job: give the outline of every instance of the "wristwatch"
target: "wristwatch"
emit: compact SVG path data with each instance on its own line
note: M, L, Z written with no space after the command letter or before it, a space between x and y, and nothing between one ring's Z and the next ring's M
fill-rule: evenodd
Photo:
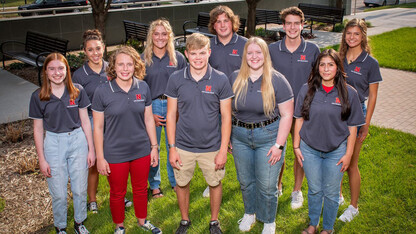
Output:
M285 149L284 148L284 146L282 145L278 145L280 144L275 143L276 148L280 149L281 150Z
M168 144L168 148L170 148L168 149L173 148L177 146L174 144Z

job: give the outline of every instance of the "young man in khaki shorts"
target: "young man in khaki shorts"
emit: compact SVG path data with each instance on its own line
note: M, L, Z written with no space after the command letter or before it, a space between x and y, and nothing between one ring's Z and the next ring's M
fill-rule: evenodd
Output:
M227 158L227 151L231 130L231 99L234 95L227 77L222 73L214 69L207 63L211 52L209 39L201 34L194 33L187 40L185 54L189 61L189 65L183 69L175 72L170 76L165 93L168 98L167 121L167 132L169 143L170 162L173 168L178 187L177 192L178 203L182 219L176 233L186 233L191 223L189 216L189 198L190 192L189 183L193 176L194 170L197 162L203 173L204 177L210 188L211 214L210 233L222 233L219 224L218 217L222 196L222 188L221 181L225 174L225 165ZM221 127L219 120L219 114L221 114ZM179 116L177 121L177 111Z

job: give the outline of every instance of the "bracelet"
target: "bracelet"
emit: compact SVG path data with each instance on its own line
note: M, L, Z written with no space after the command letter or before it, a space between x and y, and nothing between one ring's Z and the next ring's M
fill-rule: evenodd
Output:
M293 150L301 148L299 147L294 147Z
M154 148L158 148L160 146L157 144L153 144L155 145L151 145L152 150Z

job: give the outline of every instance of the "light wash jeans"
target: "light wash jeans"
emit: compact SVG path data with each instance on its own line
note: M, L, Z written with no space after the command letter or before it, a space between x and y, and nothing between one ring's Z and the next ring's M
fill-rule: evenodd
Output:
M303 141L301 139L300 149L304 158L303 167L308 184L308 202L310 225L315 226L319 224L322 208L323 205L323 229L328 230L332 230L335 222L337 213L339 206L339 200L340 186L343 176L343 172L341 172L342 164L336 165L339 160L346 154L347 142L346 140L336 149L330 152L322 152L314 149L309 146Z
M176 186L176 181L174 175L173 169L169 162L168 140L166 132L166 128L162 126L158 126L160 127L156 127L157 139L159 145L160 145L162 128L165 128L165 140L167 159L167 168L168 178L171 186L174 187ZM149 176L148 180L150 185L150 189L155 189L160 188L161 179L160 172L160 168L159 163L157 167L150 167ZM165 118L166 118L167 110L167 100L164 100L156 99L152 101L152 108L153 114L159 115L164 117ZM160 153L160 149L159 147L159 151ZM160 164L160 159L159 162Z
M83 222L87 217L87 192L88 170L87 158L88 152L88 146L86 138L82 128L78 128L68 133L54 133L47 131L44 141L44 152L45 158L49 165L51 170L51 177L47 179L49 190L52 197L52 204L54 219L54 225L59 228L67 228L67 193L68 175L71 182L71 190L73 195L74 213L74 218L77 223Z
M233 125L231 141L233 147L232 151L243 198L244 206L246 214L255 214L258 220L265 223L271 223L275 221L278 202L278 192L277 183L281 168L283 164L285 150L282 150L282 155L280 160L275 165L271 166L268 162L269 158L267 154L270 149L275 143L278 131L279 124L279 120L271 124L260 128L249 129Z

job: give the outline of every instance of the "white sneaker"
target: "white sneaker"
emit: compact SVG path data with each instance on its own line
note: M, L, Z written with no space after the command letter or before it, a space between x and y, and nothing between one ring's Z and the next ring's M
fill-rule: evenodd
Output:
M207 197L206 198L210 196L210 191L209 186L207 186L203 193L203 197Z
M275 234L276 226L275 222L271 223L264 223L264 227L262 231L262 234Z
M283 194L283 193L282 189L278 189L277 193L278 197L282 196Z
M344 212L339 218L342 222L350 222L353 218L359 214L358 208L355 208L351 205L349 205L347 209Z
M255 214L244 214L243 218L241 218L238 222L240 231L246 232L250 230L255 222L256 222Z
M297 209L301 207L302 207L304 199L303 200L303 196L301 191L294 191L293 193L292 191L291 198L292 196L291 207L293 209Z
M342 193L339 198L339 206L343 205L345 202L345 200L343 196L342 197Z

